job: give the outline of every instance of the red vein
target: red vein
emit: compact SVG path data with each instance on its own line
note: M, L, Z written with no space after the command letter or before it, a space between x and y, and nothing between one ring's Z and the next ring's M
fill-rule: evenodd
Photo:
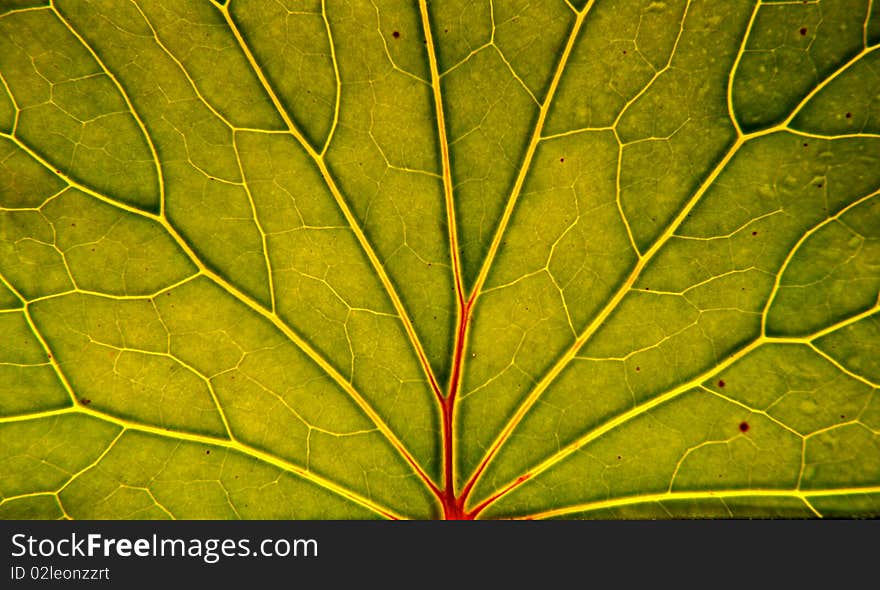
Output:
M459 310L450 380L447 395L442 400L442 425L444 468L444 486L441 499L446 519L473 519L483 507L467 512L464 507L474 482L469 482L458 496L455 490L455 451L454 420L457 396L461 386L464 359L470 321L474 306L514 209L538 145L549 109L575 42L586 16L595 1L590 0L577 17L568 36L565 47L557 65L537 121L522 165L501 220L493 238L492 245L469 296L466 300L458 250L450 162L439 82L440 77L437 66L427 9L426 0L420 0L421 15L427 43L431 72L443 164L444 188L450 228L450 241L456 292Z
M438 497L443 507L444 517L448 519L459 519L463 517L462 504L455 494L455 448L453 428L455 401L461 378L461 369L472 301L465 301L453 191L451 164L437 57L426 0L420 0L419 6L431 76L431 85L434 102L439 146L441 154L443 183L449 238L450 254L457 306L457 327L449 389L445 397L437 391L441 405L443 462L443 489Z
M530 392L492 444L468 482L466 489L469 493L502 447L536 401L603 324L628 293L643 270L687 216L742 145L743 141L741 137L730 148L686 205L661 236L639 260L626 279L586 328Z
M492 244L468 299L463 306L456 338L455 354L449 393L444 408L444 429L448 428L451 434L451 425L454 415L454 406L456 395L460 387L461 375L469 321L472 311L489 271L511 217L542 135L545 121L562 76L580 30L594 2L590 0L581 12L579 12L568 36L564 50L558 61L551 83L544 100L526 154L505 209L502 219L494 235ZM447 490L447 498L443 504L455 517L471 519L476 517L490 502L483 503L470 511L466 511L464 506L476 482L476 477L472 477L466 483L460 495L456 497L453 491ZM447 476L452 483L453 474L450 472ZM526 479L507 487L511 489ZM481 465L478 469L479 474L486 465ZM506 493L510 489L505 489L500 494ZM452 460L451 448L448 452Z
M860 60L874 51L877 47L861 51L842 64L804 96L783 121L778 124L744 134L739 132L736 139L684 206L648 250L639 258L637 263L626 279L599 313L569 348L534 387L496 438L467 483L464 496L468 495L512 433L537 400L602 325L625 297L644 269L684 221L743 145L754 139L782 131L791 132L789 127L794 119L815 95ZM492 502L511 489L505 488L504 493L494 494ZM740 46L740 52L744 51L745 43Z
M470 318L474 301L472 297L463 306L461 310L458 325L449 390L443 404L444 475L444 493L441 499L444 509L444 516L448 519L456 519L471 518L464 511L464 504L467 495L455 496L454 462L455 458L453 425L454 419L455 403L460 385L465 346Z
M185 254L198 269L200 273L223 289L230 295L269 321L331 378L361 409L376 426L388 441L413 470L419 479L436 495L437 487L408 449L361 393L298 333L277 315L242 291L208 266L202 261L189 244L168 221L165 217L140 210L115 200L69 177L61 175L54 167L20 139L0 131L0 137L4 137L12 141L37 162L66 182L71 187L112 206L158 223L164 228Z
M230 13L228 5L218 8L252 70L291 134L317 166L325 183L381 282L401 321L431 388L439 395L440 388L426 354L409 315L392 281L341 191L329 169L323 152L318 152L305 137L278 96L253 54Z

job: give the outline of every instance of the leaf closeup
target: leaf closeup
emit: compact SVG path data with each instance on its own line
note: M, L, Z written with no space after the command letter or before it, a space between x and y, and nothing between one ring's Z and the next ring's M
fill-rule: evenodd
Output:
M152 519L601 518L878 517L880 511L880 4L872 0L478 0L0 0L0 518Z

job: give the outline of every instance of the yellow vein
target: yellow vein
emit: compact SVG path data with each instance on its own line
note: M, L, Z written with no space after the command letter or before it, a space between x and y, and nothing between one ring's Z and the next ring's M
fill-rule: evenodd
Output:
M858 487L802 490L796 489L789 490L781 489L748 489L681 492L670 492L623 497L597 501L555 509L515 518L542 519L557 517L579 513L654 502L721 499L734 498L794 498L802 500L816 515L820 514L810 506L806 499L880 493L880 487L876 486L869 487Z
M437 383L430 364L410 318L391 280L337 185L327 166L323 154L316 151L296 125L271 85L231 16L228 6L223 6L220 10L245 57L277 111L287 126L290 132L317 165L325 182L361 247L369 259L402 322L409 339L417 355L430 384Z
M684 383L641 403L594 428L546 459L530 470L523 476L518 477L499 489L504 490L515 484L537 476L581 448L612 430L657 407L692 390L701 389L717 395L715 392L702 387L703 383L710 380L763 345L782 343L804 344L824 355L810 344L815 339L859 321L877 312L880 307L876 306L871 309L854 315L813 334L798 338L790 338L782 339L759 336L751 342L708 369ZM839 370L850 375L850 373L838 365Z
M861 422L856 418L846 422L836 423L814 430L804 438L808 439L823 435L830 432L853 425L870 433L875 436L880 435L880 431L876 430ZM863 406L859 413L861 415L870 402L870 398Z
M493 442L471 477L474 481L478 480L506 440L543 393L556 379L583 346L603 324L624 298L649 262L675 233L743 145L751 140L782 131L788 131L788 126L797 115L818 92L864 57L877 49L876 47L861 52L854 56L823 80L797 104L782 122L770 127L752 132L738 137L704 180L675 218L667 225L664 231L638 261L624 282L572 345L534 387L517 409Z
M766 343L795 344L812 344L814 341L848 326L859 322L877 313L880 308L880 297L878 297L878 301L870 308L854 314L824 328L815 332L801 336L784 337L766 336L761 337Z
M43 496L55 497L56 492L48 491L43 492L35 492L16 494L11 496L7 496L0 498L0 506L6 503L23 499L31 498L35 498Z
M427 85L428 81L411 72L402 67L398 66L390 51L386 37L381 28L381 17L379 8L373 0L369 0L376 14L376 30L382 43L385 55L393 70L419 83Z
M811 91L804 96L794 108L788 117L773 129L780 129L787 128L809 101L841 75L846 72L862 59L880 48L880 45L865 49L856 54L815 86Z
M157 499L150 488L146 487L122 485L121 488L142 491L151 499L155 506L159 508L164 513L172 520L177 520L177 517ZM143 509L139 509L136 513L145 510Z
M9 97L15 112L11 132L14 134L17 130L21 110L2 72L0 72L0 83Z
M93 461L78 471L72 474L68 480L58 489L53 493L58 496L78 478L95 467L109 454L126 432L126 427L120 427L119 431L112 441L107 446Z
M0 273L0 280L18 299L24 303L24 307L18 311L22 312L29 327L43 349L56 375L69 396L72 403L77 405L78 401L73 389L61 369L47 342L41 333L37 328L32 318L30 311L30 305L22 294Z
M495 231L491 245L471 291L472 297L479 294L499 249L503 237L521 192L541 137L544 125L562 76L581 28L587 15L594 4L596 0L590 0L582 11L578 13L558 62L542 106L517 177L508 199L501 219Z
M458 446L455 439L453 425L453 417L455 398L460 378L459 369L470 310L470 302L466 302L459 248L456 213L453 195L453 182L440 76L429 14L426 0L420 0L419 6L429 65L437 128L437 138L441 154L444 196L449 237L450 256L456 299L456 323L458 327L451 353L450 365L452 369L448 385L448 394L444 397L437 383L433 385L441 408L441 421L439 429L443 454L443 484L447 499L454 495L455 467Z
M682 15L678 23L679 29L668 57L666 64L658 70L655 70L650 80L630 99L626 103L621 109L611 126L615 131L619 125L621 120L632 106L638 102L641 97L649 91L663 74L670 70L684 32L685 22L691 9L692 0L688 0L683 10Z
M201 92L198 86L184 65L164 43L160 37L152 22L135 0L131 0L132 4L142 17L145 23L152 33L153 39L158 46L175 64L197 97L213 115L225 125L231 129L235 129L235 126L221 113L213 106ZM206 176L209 175L200 169ZM178 130L179 133L184 134Z
M18 298L23 305L27 305L27 299L14 287L10 281L9 282L1 272L0 274L0 282L10 290L16 298ZM22 311L19 309L15 309L13 310L3 310L6 311Z
M839 371L851 378L857 380L874 389L880 389L880 384L871 381L871 380L861 376L846 368L843 364L820 348L813 343L811 341L808 345L813 351L835 366ZM875 313L878 309L874 308L871 313Z
M419 4L423 29L427 44L427 52L431 76L431 85L434 99L439 146L441 151L443 181L452 265L452 269L460 314L465 298L464 288L462 282L462 272L459 249L459 240L457 230L457 223L453 192L453 183L449 147L441 88L440 76L436 54L436 49L432 34L430 19L427 6L427 0L420 0Z
M514 68L505 55L498 46L493 41L492 45L499 57L510 73L520 86L528 95L534 103L540 107L541 103L540 102L532 91L522 78L518 75Z
M176 357L170 352L158 352L127 347L128 346L116 346L108 344L92 338L87 334L82 335L88 337L91 343L99 347L102 347L116 352L115 357L117 363L122 353L132 353L147 356L167 358L179 365L205 384L223 425L228 438L234 440L235 438L224 410L221 405L211 378L201 372L195 367L183 360ZM165 326L166 331L170 336L170 332Z
M258 214L257 207L248 183L245 178L245 173L237 143L237 133L233 130L233 149L241 178L243 183L243 187L248 199L253 217L261 237L262 250L266 268L271 304L271 310L273 314L277 314L276 295L273 268L269 253L267 232L266 232Z
M848 211L877 196L880 195L880 192L874 192L855 201L840 210L835 214L827 218L814 226L805 232L789 251L776 274L773 287L762 312L761 325L761 332L766 335L766 323L770 309L776 298L780 289L782 276L801 247L810 237L827 225L837 220Z
M740 407L752 413L761 415L781 428L801 439L807 439L804 435L794 429L772 415L765 408L764 410L758 409L713 389L709 388L702 384L699 389L704 392L723 400L729 403ZM680 459L679 465L682 463Z
M743 56L745 52L745 48L749 39L759 10L761 5L761 1L756 1L749 19L742 41L736 55L728 76L727 88L726 90L728 114L738 136L743 134L741 127L735 113L733 105L733 92L734 80Z
M4 416L0 417L0 424L10 424L63 416L77 412L77 407L73 406L65 406L63 407L20 415Z
M347 393L377 426L397 451L423 480L428 489L434 484L409 451L361 394L319 353L303 338L278 316L253 299L203 263L191 247L170 223L164 218L119 202L71 179L58 173L54 167L19 139L0 131L0 136L10 139L45 167L66 181L70 186L87 194L98 200L123 210L151 220L162 225L201 273L242 303L269 321L297 346Z
M544 142L559 138L581 134L589 132L604 131L616 132L616 128L612 126L592 126L590 127L578 128L556 133L541 136L541 141ZM618 143L622 145L622 143L618 137Z
M858 138L862 139L867 138L872 139L876 139L880 138L880 134L876 133L863 132L851 133L829 134L824 134L805 131L791 128L789 131L794 134L803 137L821 140L835 141L836 140Z
M63 516L63 517L55 520L73 520L73 518L69 515L62 502L59 496L55 495L55 500L57 505Z
M324 21L330 50L331 62L333 66L334 72L336 90L334 106L334 114L330 129L321 152L322 157L325 155L330 145L338 125L341 99L341 80L335 48L335 45L326 8L326 0L321 0L322 17Z
M630 245L636 256L640 256L641 252L637 245L629 222L627 216L624 211L621 197L622 193L621 184L621 178L623 158L623 146L615 128L614 135L618 145L618 149L615 179L615 200L619 215L622 221L627 234Z
M759 338L731 355L715 366L687 382L636 406L603 423L566 446L528 471L528 478L532 478L540 474L589 443L610 431L651 410L695 388L708 379L725 369L757 348L763 343ZM522 476L512 481L525 481ZM510 484L506 484L498 489L504 489Z
M626 279L581 334L534 387L507 422L482 459L474 475L477 480L505 442L546 389L561 373L583 346L602 325L629 292L644 268L689 214L692 209L743 144L740 138L728 151L672 223L667 226L666 230L638 261Z
M118 301L148 301L176 288L182 286L200 276L200 271L195 273L168 285L152 293L139 295L127 295L111 294L80 288L72 288L68 290L31 298L26 302L31 304L63 297L74 294L78 294ZM64 189L69 191L69 186Z
M38 12L44 10L47 6L33 6L29 7L14 9L10 9L0 15L0 19L16 14L31 12Z
M872 308L868 309L836 323L828 327L818 331L803 338L806 341L812 341L852 324L862 320L872 315L880 309L876 303ZM880 299L880 294L878 294L878 299Z
M40 343L52 366L53 370L67 392L73 404L78 404L79 402L66 376L61 370L60 366L42 334L37 328L35 323L32 318L28 304L24 309L24 314L27 322L32 332Z
M63 517L55 520L67 519L68 520L73 520L66 511L63 506L57 493L58 492L41 492L25 493L4 497L0 501L0 507L7 503L24 499L44 497L42 496L50 497L58 507Z
M809 498L805 497L798 497L810 510L817 518L824 518L820 511L816 509L814 505L810 502Z
M22 422L44 418L78 414L83 414L121 427L126 430L136 431L178 441L212 446L237 452L271 465L283 471L291 473L347 499L387 518L398 519L406 518L391 510L336 483L290 462L239 441L216 438L211 436L171 430L130 421L86 407L70 407L59 410L47 411L36 414L11 418L0 418L0 423Z
M125 89L116 77L105 64L100 57L79 33L67 20L56 7L53 0L51 6L58 18L70 32L89 53L95 61L112 82L123 99L129 111L136 122L149 148L156 171L160 195L160 215L164 215L165 203L165 189L163 172L157 150L144 122L135 109Z

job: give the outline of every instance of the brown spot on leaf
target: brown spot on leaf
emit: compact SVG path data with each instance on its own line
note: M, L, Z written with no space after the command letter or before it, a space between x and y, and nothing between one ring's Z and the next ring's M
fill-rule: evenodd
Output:
M806 36L808 31L809 30L805 27L802 27L799 31L800 35L802 36Z
M559 163L563 163L565 162L565 158L563 157L561 157L559 161L561 162Z
M852 118L852 114L851 112L847 112L845 115L846 118L848 119Z
M89 405L90 404L92 400L87 398L81 398L80 401L81 404L85 406Z
M638 372L640 371L640 367L638 365L636 368L635 366L635 371Z
M395 31L392 32L392 36L396 39L400 37L400 32L395 30Z
M724 380L719 380L717 384L719 386L717 387L723 388L727 385L726 384Z
M750 425L746 421L742 421L739 425L739 430L744 433L748 431L750 429Z
M211 451L210 450L206 450L205 453L206 455L210 455L211 453Z
M758 232L756 231L752 231L751 234L753 236L757 236L758 234Z
M805 142L804 144L803 142L803 147L806 148L810 145L809 144Z

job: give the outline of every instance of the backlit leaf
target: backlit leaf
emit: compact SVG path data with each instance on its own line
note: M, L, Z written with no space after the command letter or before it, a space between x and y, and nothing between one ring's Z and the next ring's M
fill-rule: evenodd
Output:
M871 0L539 0L54 0L0 0L0 518L618 518L879 516L880 507L880 4Z

